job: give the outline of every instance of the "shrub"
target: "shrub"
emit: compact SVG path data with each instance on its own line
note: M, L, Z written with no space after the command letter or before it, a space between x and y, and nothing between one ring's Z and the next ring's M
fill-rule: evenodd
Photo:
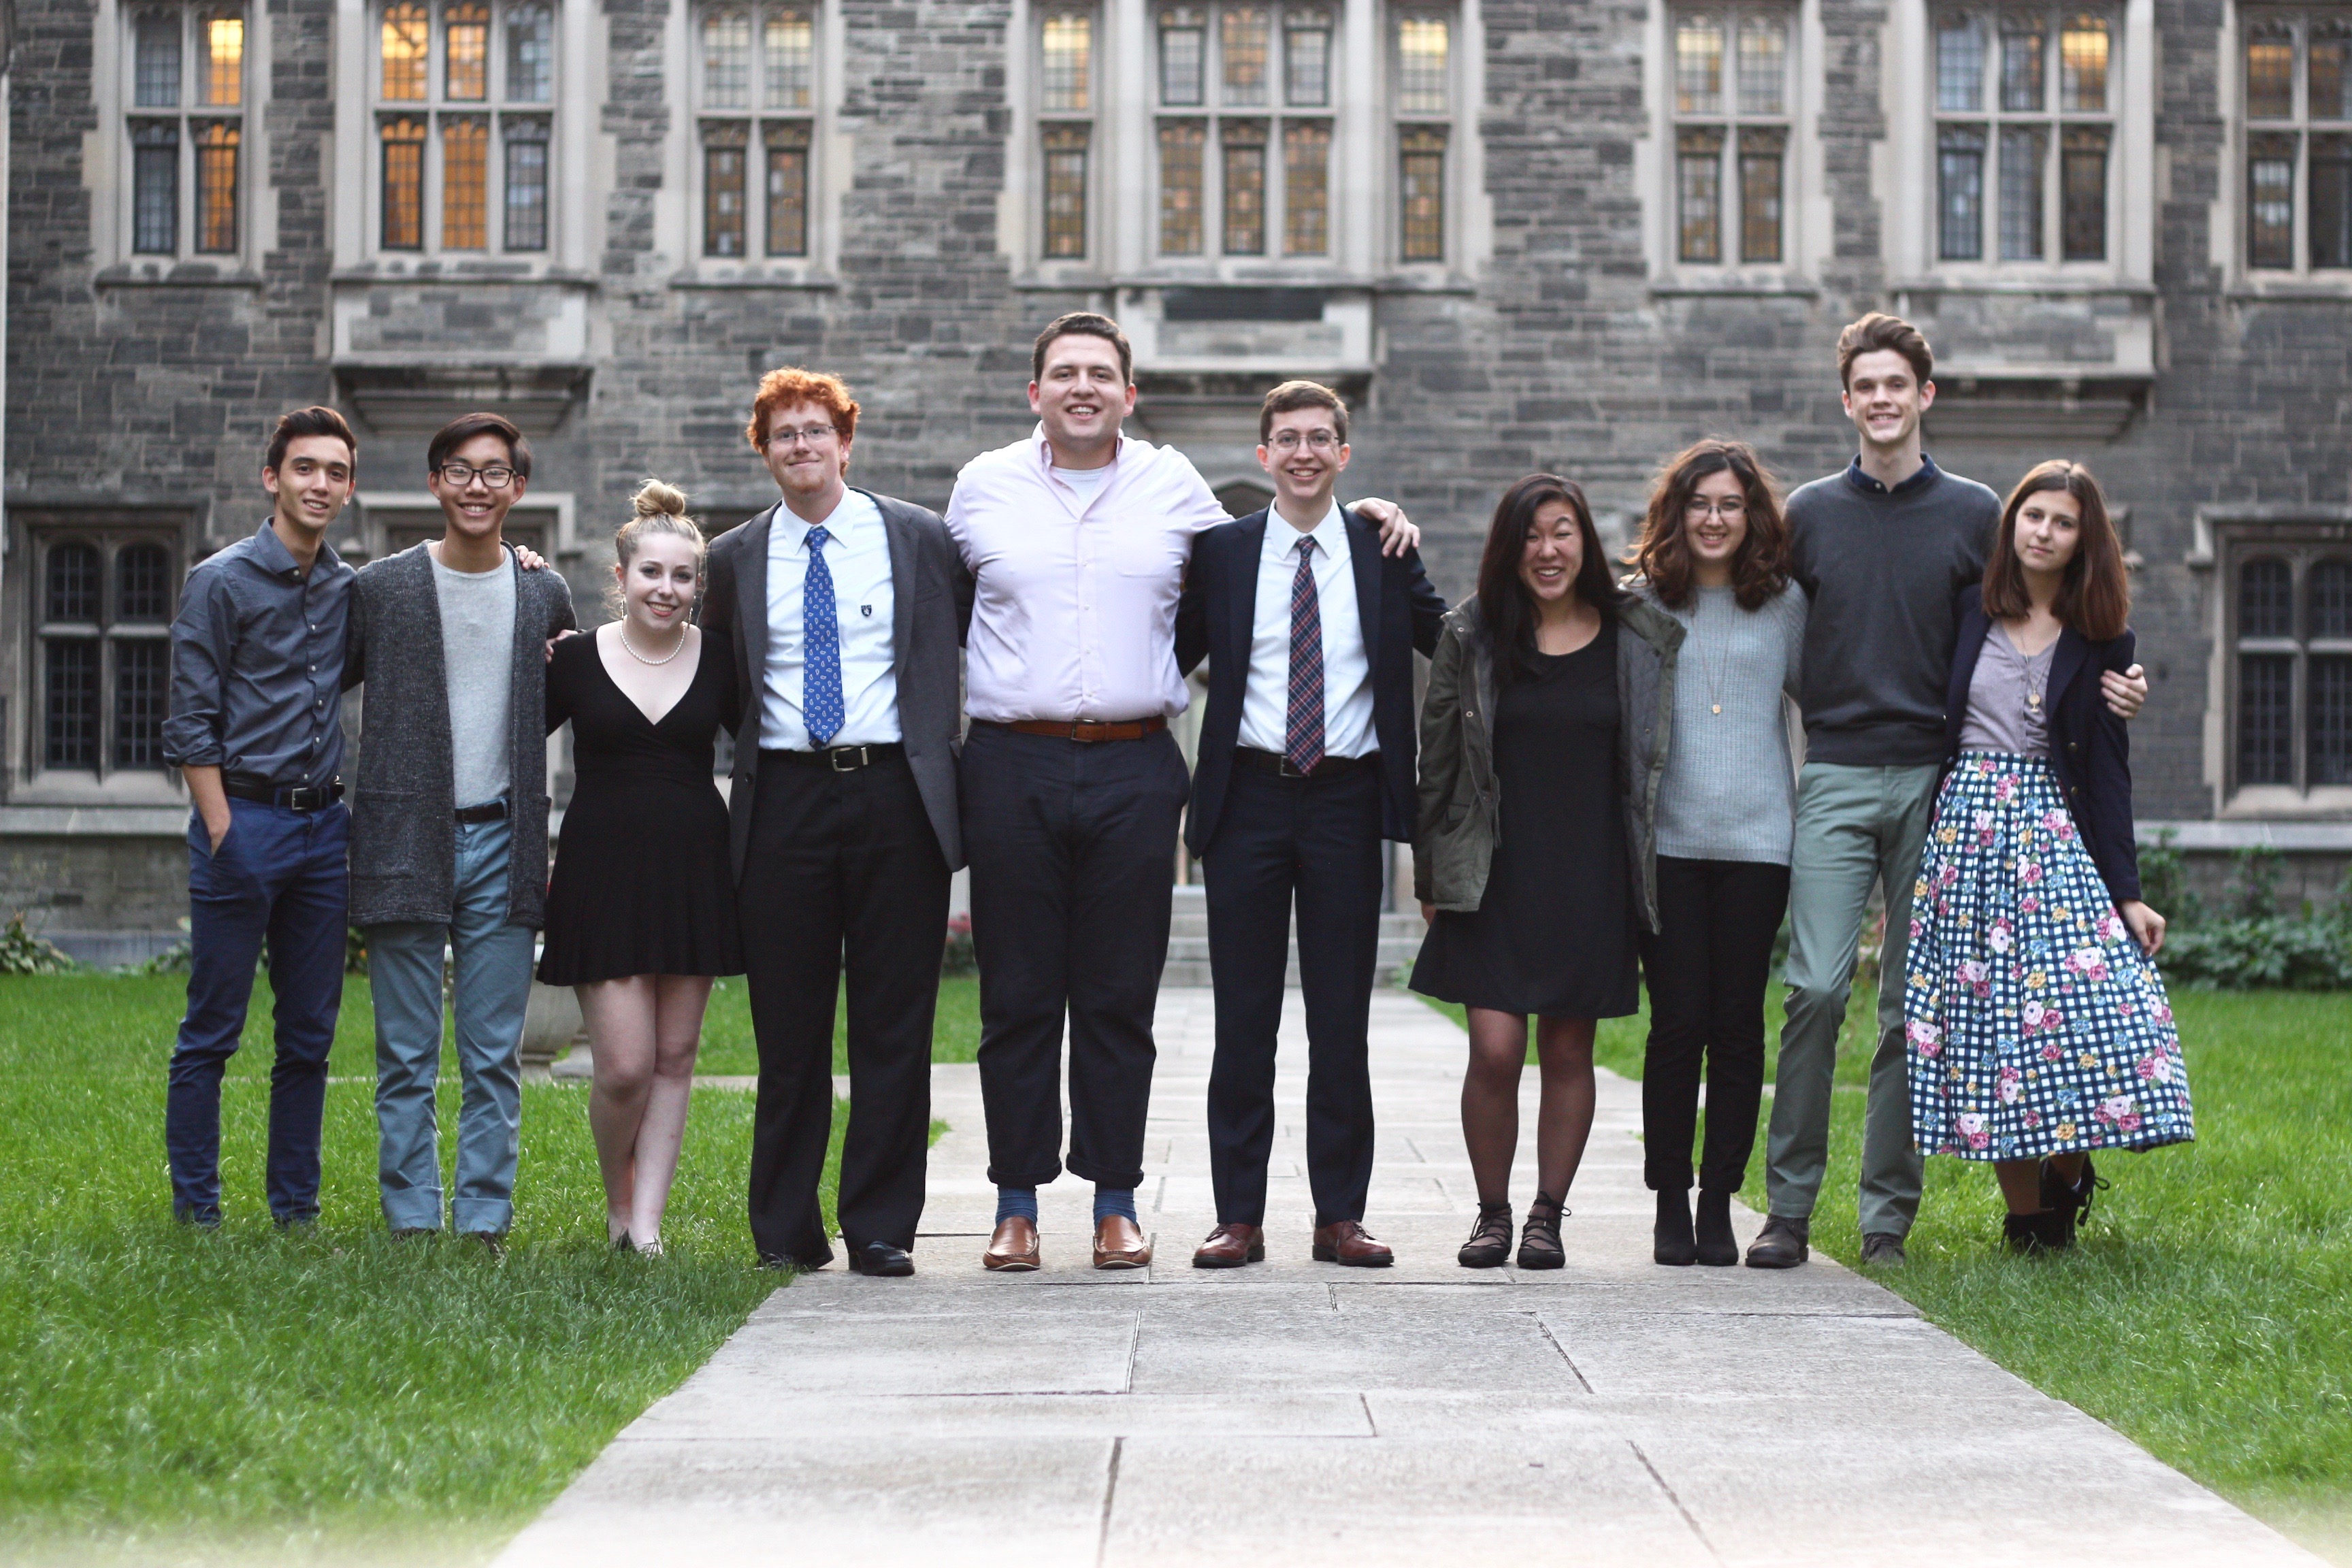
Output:
M61 973L76 967L74 961L48 942L28 931L25 912L18 911L0 935L0 974L46 974Z
M2315 913L2307 903L2293 914L2281 911L2278 889L2284 858L2273 846L2254 846L2237 851L2231 885L2219 914L2210 910L2187 888L2183 858L2168 828L2155 846L2141 846L2140 863L2144 894L2148 902L2173 921L2159 962L2169 982L2199 990L2294 989L2322 990L2352 989L2352 871L2348 871L2334 907L2325 914Z

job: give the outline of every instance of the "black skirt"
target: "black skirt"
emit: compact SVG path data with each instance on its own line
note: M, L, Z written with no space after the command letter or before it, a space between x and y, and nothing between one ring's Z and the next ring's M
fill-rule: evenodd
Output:
M725 647L707 638L688 689L656 722L649 720L610 678L592 633L560 642L547 676L550 730L568 718L573 726L576 784L563 823L549 891L541 982L571 985L643 974L726 975L743 972L730 865L728 810L712 777L715 732L735 708L732 662Z
M1437 999L1509 1013L1590 1018L1624 1016L1638 1010L1637 971L1617 757L1620 724L1614 624L1607 621L1593 640L1570 655L1535 655L1534 669L1499 692L1494 729L1494 764L1499 793L1499 835L1481 906L1475 912L1438 911L1410 979L1411 988Z

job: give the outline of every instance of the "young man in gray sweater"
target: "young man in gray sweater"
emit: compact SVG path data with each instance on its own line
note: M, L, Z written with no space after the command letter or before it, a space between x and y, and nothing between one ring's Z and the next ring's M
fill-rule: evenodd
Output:
M1803 1261L1826 1160L1835 1051L1855 968L1859 938L1874 884L1882 889L1886 920L1879 963L1878 1031L1868 1085L1859 1204L1864 1263L1899 1267L1919 1200L1922 1165L1913 1144L1902 1012L1910 895L1933 809L1945 747L1944 696L1954 650L1956 595L1982 576L2000 513L2001 500L1986 486L1943 472L1921 448L1920 418L1935 399L1930 346L1912 324L1875 311L1844 328L1837 345L1844 410L1860 435L1860 452L1846 470L1801 487L1787 504L1796 576L1811 599L1801 679L1808 751L1798 785L1790 887L1787 1000L1768 1144L1768 1222L1746 1257L1750 1268L1790 1268ZM2146 678L2137 667L2103 677L2109 706L2128 720L2147 698Z
M463 1079L456 1184L448 1210L455 1228L497 1248L510 1223L520 1130L519 1049L548 873L544 703L546 639L576 625L567 584L555 572L530 570L502 540L503 520L528 486L531 454L519 429L499 415L466 415L436 434L427 450L428 483L445 515L445 535L366 566L356 578L344 682L367 686L353 809L350 917L367 935L377 1033L381 1201L394 1235L438 1231L444 1220L435 1101L442 1035L444 950L452 957L456 1047Z

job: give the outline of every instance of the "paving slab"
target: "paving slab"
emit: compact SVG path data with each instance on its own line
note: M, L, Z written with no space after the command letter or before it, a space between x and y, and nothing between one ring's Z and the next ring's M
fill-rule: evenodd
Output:
M1372 1079L1380 1120L1369 1224L1399 1255L1389 1270L1338 1268L1307 1257L1314 1207L1304 1174L1304 1026L1296 992L1285 1014L1265 1263L1238 1270L1193 1270L1189 1254L1214 1221L1202 1105L1214 1040L1210 993L1164 990L1140 1214L1160 1254L1149 1270L1100 1274L1089 1268L1090 1190L1067 1179L1040 1192L1045 1268L1029 1276L990 1275L977 1262L994 1215L976 1068L933 1068L934 1111L950 1128L934 1149L914 1279L872 1280L830 1268L774 1292L698 1373L634 1422L502 1555L504 1568L759 1564L839 1558L873 1565L1127 1568L1254 1563L1369 1568L1496 1559L1633 1568L1875 1568L1879 1563L2282 1565L2319 1561L2082 1413L2037 1391L1926 1321L1903 1300L1819 1254L1800 1269L1661 1268L1649 1262L1638 1085L1601 1073L1594 1133L1563 1230L1569 1266L1556 1271L1462 1270L1453 1258L1476 1209L1456 1116L1464 1039L1449 1020L1400 993L1373 998ZM1524 1084L1518 1201L1532 1192L1533 1073ZM1760 1223L1735 1208L1743 1240Z

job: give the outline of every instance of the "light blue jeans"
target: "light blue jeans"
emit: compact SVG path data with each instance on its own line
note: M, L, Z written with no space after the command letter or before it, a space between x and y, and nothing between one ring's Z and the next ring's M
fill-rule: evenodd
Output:
M387 1223L395 1230L440 1228L443 1219L436 1097L443 1033L442 977L445 946L454 958L455 1041L463 1083L451 1220L459 1233L504 1234L511 1221L520 1130L520 1040L530 994L534 933L529 926L508 922L510 821L456 824L456 877L453 918L449 922L401 922L367 927L377 1047L381 1198Z

